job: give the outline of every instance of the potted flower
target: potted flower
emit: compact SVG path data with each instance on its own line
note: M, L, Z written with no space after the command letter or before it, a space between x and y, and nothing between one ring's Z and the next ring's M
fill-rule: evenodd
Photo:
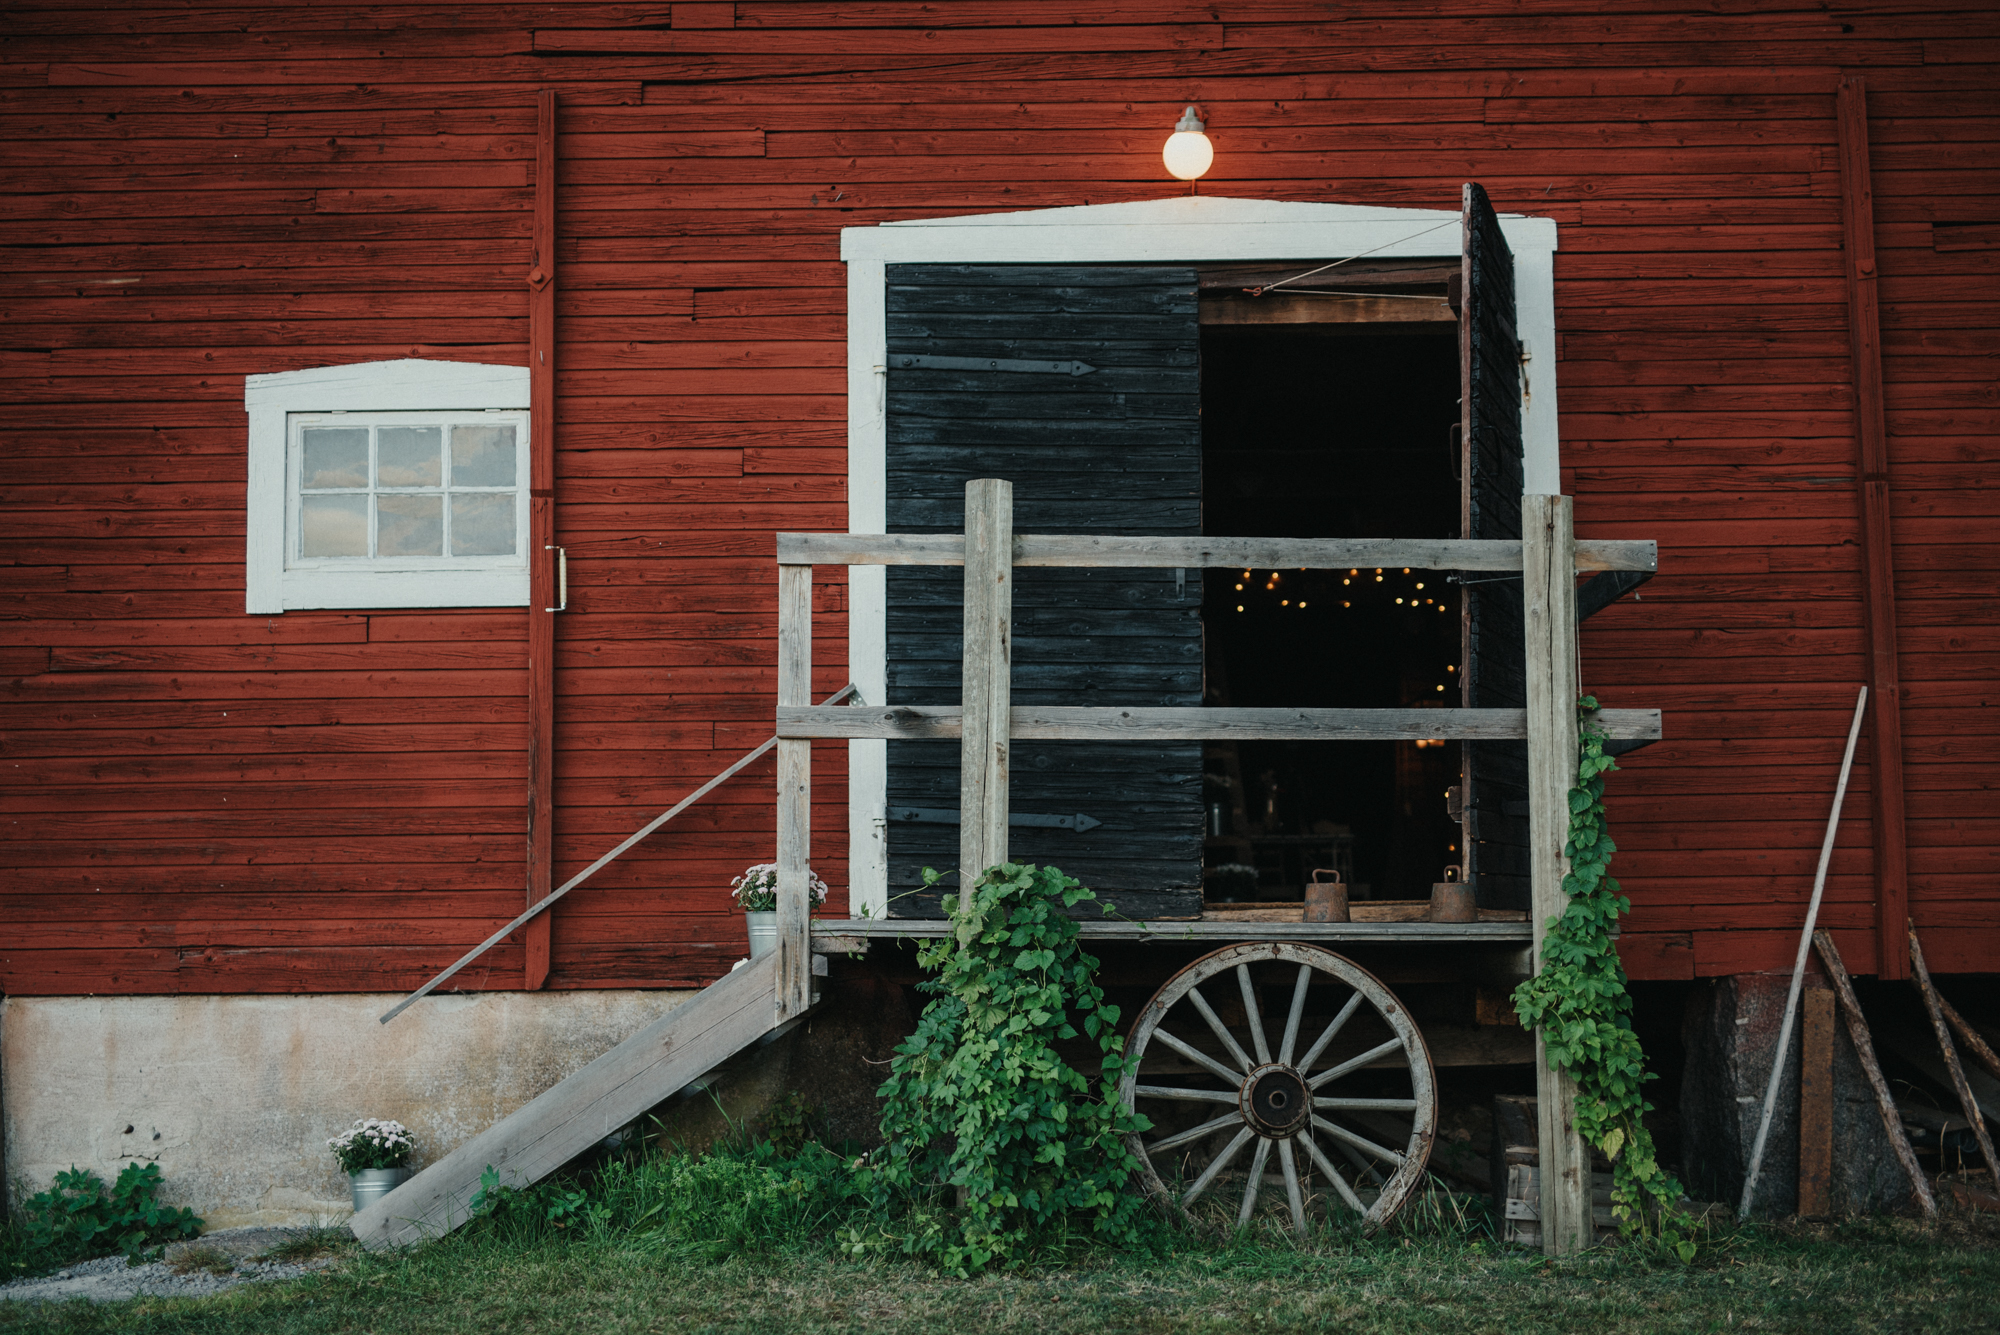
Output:
M774 863L753 865L731 883L733 900L745 913L751 959L758 958L774 949L777 941L777 904L778 866ZM808 868L807 879L810 902L813 907L822 904L827 896L827 885Z
M327 1141L342 1169L349 1176L352 1204L357 1213L384 1197L411 1176L408 1161L415 1144L411 1133L397 1121L368 1118L357 1120L351 1128Z

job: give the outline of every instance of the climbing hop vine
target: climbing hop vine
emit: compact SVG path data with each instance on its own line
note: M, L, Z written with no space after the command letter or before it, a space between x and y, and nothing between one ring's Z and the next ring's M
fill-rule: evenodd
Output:
M1562 883L1568 900L1561 914L1549 920L1541 949L1541 971L1515 989L1512 1000L1524 1026L1540 1030L1550 1063L1572 1074L1577 1084L1577 1127L1585 1141L1603 1152L1613 1164L1612 1209L1624 1235L1654 1237L1686 1262L1696 1252L1689 1225L1679 1209L1683 1189L1658 1163L1652 1140L1641 1119L1652 1107L1643 1096L1643 1085L1654 1077L1646 1071L1643 1051L1631 1023L1632 1003L1612 933L1631 905L1607 870L1615 847L1605 828L1604 775L1618 767L1603 751L1604 734L1595 725L1596 699L1587 695L1579 701L1578 777L1569 794L1569 828L1564 852L1571 866Z
M1098 962L1079 948L1077 925L1064 910L1095 900L1094 893L1055 868L1007 863L992 867L958 895L943 898L956 931L923 947L918 961L934 975L920 986L934 994L913 1036L898 1048L881 1093L883 1146L861 1167L882 1205L906 1205L912 1227L897 1240L905 1253L934 1256L948 1272L967 1274L1025 1259L1032 1250L1076 1231L1113 1245L1135 1240L1143 1196L1127 1187L1138 1166L1124 1139L1151 1124L1123 1107L1115 1092L1124 1070L1118 1008L1107 1004L1094 976ZM1083 1035L1102 1058L1102 1076L1094 1083L1062 1060L1055 1045Z

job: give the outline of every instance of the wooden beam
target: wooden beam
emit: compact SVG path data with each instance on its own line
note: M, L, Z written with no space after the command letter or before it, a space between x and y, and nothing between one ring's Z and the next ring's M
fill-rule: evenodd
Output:
M1204 299L1199 303L1198 322L1203 326L1258 326L1343 323L1409 323L1456 324L1456 315L1444 295L1369 294L1323 289L1286 289L1266 293L1262 298L1246 295Z
M1577 629L1572 502L1564 496L1528 495L1522 501L1526 667L1530 891L1537 972L1545 965L1540 954L1548 923L1562 915L1569 899L1563 883L1570 866L1564 852L1569 829L1569 795L1577 779ZM1583 1251L1594 1243L1589 1154L1575 1125L1576 1087L1574 1076L1547 1061L1546 1041L1538 1030L1536 1044L1542 1245L1549 1255L1568 1255Z
M1633 592L1652 578L1652 571L1607 571L1598 574L1583 584L1576 593L1577 619L1579 624L1617 601L1628 593Z
M1007 860L1009 825L1009 757L1011 726L1011 644L1013 509L1011 482L997 479L976 479L966 484L965 504L959 873L961 889L968 889L986 869ZM968 939L978 926L968 918L962 928Z
M1813 943L1833 983L1852 1046L1875 1097L1886 1135L1926 1218L1935 1218L1938 1210L1927 1179L1918 1162L1876 1057L1866 1019L1853 992L1851 980L1829 933L1823 930L1813 933Z
M1807 1217L1822 1217L1831 1213L1830 1195L1833 1131L1833 1079L1832 1070L1836 1001L1832 989L1825 986L1806 987L1802 997L1798 1214Z
M1428 570L1521 571L1522 545L1515 541L1438 539L1309 539L1198 537L1109 537L1085 535L1017 535L1013 545L1013 566L1084 568L1262 568L1273 569L1404 568ZM823 565L963 565L965 540L957 535L779 533L777 537L778 562ZM1657 568L1657 543L1643 540L1595 540L1576 545L1577 573L1608 570L1654 572Z
M672 1008L623 1042L463 1144L351 1220L352 1233L370 1250L406 1245L445 1234L465 1222L483 1171L490 1165L507 1187L527 1187L559 1168L773 1029L778 959L768 955L730 973L697 994Z
M1530 736L1525 711L1507 709L1381 709L1147 708L1023 706L1011 709L1011 736L1044 740L1394 740L1439 739L1518 740ZM947 706L903 706L871 707L781 706L777 711L777 730L782 737L829 739L874 738L896 740L955 739L962 737L962 710ZM1662 730L1660 710L1603 710L1597 715L1599 725L1611 738L1659 739Z
M1913 969L1913 980L1922 995L1963 1114L1973 1128L1984 1162L1990 1170L2000 1163L1982 1111L1968 1082L1951 1034L1940 997L1933 986L1914 925L1910 922L1907 926L1910 959Z
M557 92L545 88L538 98L532 261L528 275L530 348L530 496L528 645L529 782L526 907L532 908L550 895L553 884L553 823L555 688L554 612L557 602L554 504L556 436L556 263ZM524 987L532 991L544 986L551 968L552 913L541 913L523 928L526 961Z
M1887 980L1908 977L1908 957L1903 938L1908 909L1908 866L1889 480L1865 85L1859 76L1842 79L1837 95L1843 234L1860 485L1860 542L1864 571L1864 619L1867 629L1869 686L1875 702L1871 736L1870 790L1879 975Z
M810 1007L810 900L808 889L810 838L811 741L781 736L777 743L778 797L777 809L778 925L776 1004L779 1021L802 1014ZM778 699L780 707L805 705L810 699L812 631L812 567L785 564L779 567Z
M1404 921L1333 923L1104 919L1087 918L1077 923L1080 936L1101 940L1172 942L1275 940L1343 941L1359 944L1482 944L1504 949L1509 955L1524 950L1532 938L1532 926L1526 922L1486 922L1457 924ZM931 938L950 934L954 924L943 918L822 919L813 922L815 938Z

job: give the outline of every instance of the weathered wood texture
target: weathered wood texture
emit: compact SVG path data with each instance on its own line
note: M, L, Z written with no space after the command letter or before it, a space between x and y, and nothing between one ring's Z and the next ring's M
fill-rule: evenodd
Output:
M377 1249L406 1245L443 1234L466 1222L483 1173L490 1167L504 1184L524 1189L630 1123L771 1030L780 1020L780 959L775 952L750 963L671 1009L623 1042L464 1143L353 1218L350 1228L366 1247Z
M1987 970L2000 954L2000 805L1991 681L2000 664L1996 479L2000 71L1982 13L1916 2L1838 18L1752 6L1475 5L1456 29L1416 10L1302 18L1296 6L845 6L739 3L734 28L671 27L596 6L246 6L12 7L0 67L0 233L5 243L0 579L0 863L7 868L0 985L8 994L356 990L415 987L521 911L529 735L523 611L242 614L243 374L410 355L527 364L539 91L559 93L557 538L570 552L571 610L555 619L557 883L768 736L776 689L774 532L845 529L843 225L1170 196L1158 146L1184 103L1200 100L1218 155L1201 193L1452 209L1464 180L1481 180L1497 208L1558 219L1555 296L1564 463L1581 539L1658 537L1660 575L1583 625L1583 685L1610 706L1665 709L1672 736L1626 758L1610 786L1619 878L1635 905L1620 947L1635 977L1781 969L1794 943L1854 689L1870 672L1834 71L1865 69L1911 914L1937 974ZM710 981L744 951L727 880L775 851L774 761L765 759L564 900L552 933L549 987L662 986ZM1844 822L1821 919L1858 973L1879 967L1872 821ZM844 902L845 768L828 742L815 766L815 865ZM819 699L843 684L845 572L823 568L816 589ZM527 966L517 937L454 982L517 988ZM1103 532L1093 517L1041 531Z
M537 97L536 170L531 266L525 276L529 317L530 437L533 442L528 550L531 572L527 643L528 704L527 909L548 897L554 888L555 727L556 711L554 620L560 595L556 578L555 458L559 447L556 427L558 354L556 311L558 287L556 176L559 94L546 88ZM525 988L541 990L551 971L553 908L530 921L522 930L526 957Z
M985 869L1009 861L1013 579L1013 487L1007 480L986 478L968 482L965 489L965 556L963 570L963 646L959 800L960 812L959 888L968 888ZM966 924L960 943L969 945L976 931Z
M893 266L888 275L888 527L902 535L966 532L966 482L982 478L1011 479L1016 530L1192 537L1200 533L1200 430L1196 279L1189 268ZM1012 804L1025 811L1085 812L1103 824L1086 832L1044 829L1012 830L1008 841L1018 859L1057 864L1132 913L1191 912L1199 908L1201 813L1200 743L1188 741L1045 741L1023 729L1008 752ZM1197 705L1201 694L1200 584L1165 569L1027 569L1013 571L1011 613L1012 697L1020 706ZM894 704L956 705L980 603L958 571L893 565L888 572L888 691ZM937 913L937 896L921 890L923 868L949 869L966 854L951 826L894 825L888 835L892 913ZM962 778L957 745L906 741L890 746L889 805L957 806ZM1082 355L1098 369L1091 375L903 368L897 354L1050 362Z
M1571 866L1566 855L1578 743L1576 659L1577 628L1573 512L1571 498L1530 494L1520 500L1520 519L1524 552L1522 596L1526 711L1527 857L1530 885L1529 920L1534 930L1537 973L1547 968L1541 945L1549 923L1560 918L1570 898L1564 882ZM1592 1246L1590 1155L1576 1126L1576 1076L1546 1060L1545 1035L1538 1030L1536 1062L1541 1243L1551 1255L1572 1255Z

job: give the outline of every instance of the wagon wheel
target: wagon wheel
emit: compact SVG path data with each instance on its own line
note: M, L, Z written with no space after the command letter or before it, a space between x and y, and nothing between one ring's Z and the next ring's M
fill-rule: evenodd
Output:
M1374 976L1338 955L1308 944L1275 942L1237 944L1199 959L1169 980L1143 1009L1128 1044L1121 1100L1154 1122L1154 1131L1129 1137L1149 1194L1187 1213L1224 1177L1243 1176L1236 1226L1247 1224L1257 1209L1274 1147L1293 1228L1302 1237L1319 1205L1376 1229L1397 1212L1422 1179L1436 1125L1436 1092L1427 1047L1405 1010ZM1264 1017L1266 1000L1281 1002L1285 1019L1275 1050ZM1253 1149L1246 1173L1241 1164L1244 1149Z

